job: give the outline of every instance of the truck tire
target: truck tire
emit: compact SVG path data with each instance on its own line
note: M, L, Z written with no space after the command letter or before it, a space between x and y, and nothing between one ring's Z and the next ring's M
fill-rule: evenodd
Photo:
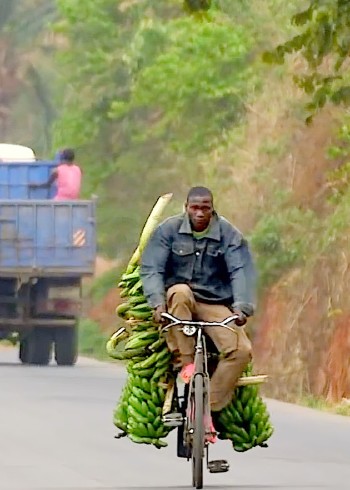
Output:
M63 366L71 366L75 364L77 359L78 353L78 330L76 325L71 327L61 327L55 329L55 359L58 365Z
M19 358L22 363L28 363L28 348L27 339L23 339L20 341L19 350Z
M50 329L42 328L35 328L27 337L24 342L24 350L22 356L26 359L22 362L27 362L28 364L41 365L48 365L51 359L52 347L52 341L53 343L52 334Z

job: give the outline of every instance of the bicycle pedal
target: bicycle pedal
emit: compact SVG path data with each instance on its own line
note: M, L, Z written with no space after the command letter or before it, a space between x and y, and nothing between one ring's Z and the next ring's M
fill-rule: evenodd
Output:
M162 419L164 425L168 427L177 427L182 425L184 421L184 416L180 413L175 412L164 415Z
M208 462L207 467L210 473L221 473L229 471L229 463L225 460L214 460Z

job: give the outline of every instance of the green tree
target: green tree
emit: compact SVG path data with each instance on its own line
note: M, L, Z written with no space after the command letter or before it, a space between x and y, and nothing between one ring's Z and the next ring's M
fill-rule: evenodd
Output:
M31 112L38 119L41 114L42 124L41 128L43 147L47 149L50 145L50 133L49 128L54 116L53 109L51 103L50 84L46 80L43 60L52 48L50 38L44 35L48 24L56 18L55 0L0 0L0 56L2 69L0 75L0 134L3 141L9 138L14 138L18 133L14 128L19 125L18 121L24 126L28 125L28 116L21 111L20 107L29 107ZM28 133L27 126L25 132L23 128L23 134ZM29 143L30 139L26 138L25 143ZM18 106L18 114L15 110Z
M346 62L349 58L350 46L350 2L346 0L309 0L308 6L294 15L292 21L299 29L299 33L284 43L277 46L274 51L265 53L264 59L269 62L283 63L287 54L300 52L306 62L308 69L304 74L294 76L296 81L313 98L307 106L311 114L307 120L311 120L313 112L322 107L329 101L336 104L343 103L349 104L350 98L349 74Z
M110 229L120 230L117 252L127 249L136 241L136 234L145 218L143 212L145 202L148 209L159 194L175 188L180 191L198 177L200 156L224 139L227 129L244 118L244 100L250 90L254 89L255 80L250 67L254 61L251 36L229 16L217 10L208 13L205 18L197 20L184 14L181 2L156 3L152 1L132 2L109 0L77 2L59 0L58 5L62 20L56 28L66 43L58 58L62 67L63 109L54 129L55 147L68 143L78 147L84 169L86 194L93 192L99 195L100 245L111 253L115 252L116 237L111 234ZM188 157L193 163L188 166Z

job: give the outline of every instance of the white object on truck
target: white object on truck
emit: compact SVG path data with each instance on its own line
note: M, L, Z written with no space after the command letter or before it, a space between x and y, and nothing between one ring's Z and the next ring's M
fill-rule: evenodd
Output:
M0 143L0 162L31 162L31 161L35 162L36 158L34 152L31 148L21 145Z

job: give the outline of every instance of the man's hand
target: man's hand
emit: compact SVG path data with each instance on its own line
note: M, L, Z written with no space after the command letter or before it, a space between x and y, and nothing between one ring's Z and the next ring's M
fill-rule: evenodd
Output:
M235 324L240 327L246 324L247 320L247 318L245 314L241 311L237 309L235 309L234 308L233 313L239 316L240 317L235 320Z
M163 323L164 323L165 318L164 320L161 316L161 314L166 312L166 309L164 305L160 305L156 307L153 312L153 318L155 322L160 324Z

